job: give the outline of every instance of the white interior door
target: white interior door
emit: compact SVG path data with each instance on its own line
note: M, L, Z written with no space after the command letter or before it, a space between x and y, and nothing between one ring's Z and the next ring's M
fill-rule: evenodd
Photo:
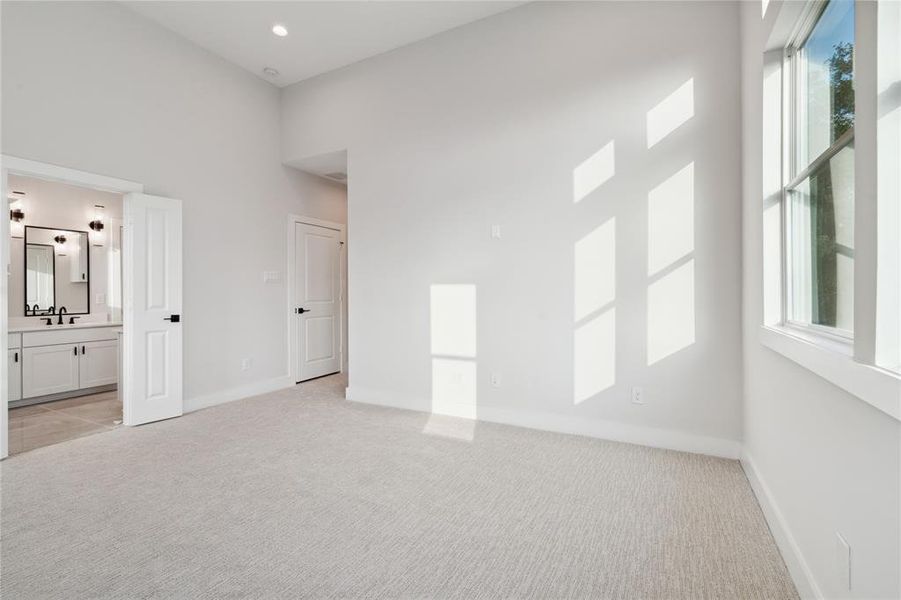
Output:
M123 350L123 420L125 425L135 425L180 416L183 410L182 283L182 214L181 201L138 193L129 193L124 198L123 287L124 321Z
M341 313L340 290L340 253L341 235L339 231L324 227L295 222L295 297L294 311L296 343L296 371L298 382L340 371L340 323Z

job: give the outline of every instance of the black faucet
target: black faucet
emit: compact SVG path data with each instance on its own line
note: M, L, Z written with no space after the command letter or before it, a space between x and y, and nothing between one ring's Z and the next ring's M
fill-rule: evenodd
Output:
M61 306L58 312L59 316L57 324L62 326L63 322L63 316L67 311L67 309L63 306Z

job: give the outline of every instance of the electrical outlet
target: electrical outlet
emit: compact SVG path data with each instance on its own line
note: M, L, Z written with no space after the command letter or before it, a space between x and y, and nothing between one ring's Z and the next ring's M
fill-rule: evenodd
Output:
M104 304L106 301L105 294L103 293L97 293L95 299L95 303L98 304Z
M252 365L252 359L250 358L243 358L241 362L241 369L242 371L246 371L250 369Z
M631 392L631 402L635 404L645 404L644 397L643 388L639 387L632 387Z
M502 238L502 231L500 225L494 224L496 225L491 225L491 238L499 240Z
M846 591L851 590L851 549L849 544L839 532L835 532L836 539L835 548L835 565L837 580L841 590Z
M497 388L501 387L501 377L499 373L491 373L490 380L491 386Z

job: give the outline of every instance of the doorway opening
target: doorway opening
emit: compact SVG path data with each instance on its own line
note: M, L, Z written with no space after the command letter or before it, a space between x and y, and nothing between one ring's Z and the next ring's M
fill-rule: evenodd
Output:
M289 371L296 383L345 371L346 341L346 228L343 224L291 214L288 220L288 291Z
M8 348L8 360L0 364L0 457L119 426L132 426L183 414L181 309L182 299L181 203L176 200L144 194L142 184L6 155L0 164L0 183L9 207L9 219L0 219L0 265L7 265L10 276L0 280L0 345Z
M15 454L115 428L122 424L120 351L122 331L122 194L11 173L7 178L10 216L8 298L8 453Z

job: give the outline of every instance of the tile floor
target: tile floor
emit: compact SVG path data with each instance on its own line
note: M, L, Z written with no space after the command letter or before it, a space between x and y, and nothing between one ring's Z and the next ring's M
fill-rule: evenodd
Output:
M9 454L12 455L84 436L111 430L119 426L122 419L122 406L117 397L116 390L102 393L11 409L9 415Z

